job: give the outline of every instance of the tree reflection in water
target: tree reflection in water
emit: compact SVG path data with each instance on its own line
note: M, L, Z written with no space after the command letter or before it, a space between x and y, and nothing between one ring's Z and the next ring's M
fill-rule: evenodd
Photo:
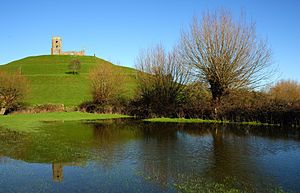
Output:
M249 187L256 186L260 191L267 184L280 184L281 176L273 176L272 172L265 169L265 155L275 155L279 152L287 152L300 149L300 137L299 130L256 126L250 126L231 124L226 125L218 124L185 124L163 123L146 123L135 120L108 121L90 122L83 124L68 122L48 125L42 131L31 135L0 129L0 157L7 157L32 163L44 163L52 165L52 180L56 182L63 182L67 177L65 167L72 169L78 166L84 166L83 170L94 171L93 175L102 176L98 171L109 173L117 169L128 174L121 174L133 178L143 178L144 183L153 183L167 191L172 189L172 185L199 178L214 182L222 182L229 177L237 180L240 187ZM300 178L300 173L298 173L289 180L292 181Z

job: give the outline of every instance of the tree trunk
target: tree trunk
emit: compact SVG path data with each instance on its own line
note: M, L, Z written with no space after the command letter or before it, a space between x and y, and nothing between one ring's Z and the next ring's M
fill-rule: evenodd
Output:
M4 115L6 111L6 108L4 107L3 106L0 110L0 115Z
M214 82L210 82L211 88L210 88L212 96L212 106L213 110L212 113L213 119L218 119L220 107L221 105L221 98L224 94L225 92L223 88L218 84L217 84Z
M219 118L219 114L220 106L221 102L220 104L220 97L215 97L217 98L213 98L212 101L212 109L213 107L212 112L212 116L214 120L215 118L215 120Z

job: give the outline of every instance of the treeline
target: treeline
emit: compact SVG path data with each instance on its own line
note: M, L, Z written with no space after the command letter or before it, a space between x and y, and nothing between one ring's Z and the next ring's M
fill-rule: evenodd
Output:
M120 97L122 92L117 89L122 81L121 74L110 71L103 73L104 69L96 69L91 72L92 90L94 98L92 102L83 104L79 108L92 112L120 112L140 117L179 117L192 118L215 119L234 121L256 121L276 124L299 125L299 83L291 81L283 81L266 91L258 91L258 86L267 81L273 73L271 51L266 41L257 38L254 23L248 23L242 19L238 23L234 20L229 12L224 9L219 12L204 14L200 20L194 19L190 29L182 33L180 41L169 53L160 45L142 51L137 58L136 63L138 87L134 98L129 100Z
M212 97L206 86L200 83L194 83L190 85L184 85L181 90L177 93L170 88L165 88L166 85L157 85L148 90L145 88L139 88L135 97L132 100L119 98L118 92L110 96L109 100L101 101L97 99L93 101L84 103L80 105L80 109L88 112L107 113L122 113L131 115L139 118L160 117L173 117L190 118L213 119L223 120L237 122L257 122L284 125L293 126L300 126L300 84L294 81L282 81L265 91L254 91L244 89L234 90L221 98L221 102L218 106L218 114L215 113L215 104L213 104ZM162 84L162 80L159 82Z
M102 67L98 66L90 72L91 85L93 100L80 104L80 109L87 112L108 113L120 113L129 114L140 118L157 117L177 117L225 120L239 122L258 122L285 125L289 125L300 126L300 84L295 81L281 81L264 91L257 91L244 88L230 89L221 97L217 107L210 91L209 84L198 81L191 81L189 76L187 75L188 71L180 62L174 52L166 53L162 46L157 47L143 51L138 60L139 65L137 74L138 86L135 97L130 99L122 97L123 90L121 84L125 78L121 71L116 71L113 66Z
M258 91L243 89L232 90L222 97L218 106L218 114L215 113L215 105L208 87L209 86L199 82L185 85L175 84L169 77L159 76L152 76L142 73L138 76L139 84L135 97L132 99L121 97L123 91L115 88L121 84L117 81L122 79L122 73L113 71L109 68L104 69L99 67L95 69L91 72L93 101L82 103L80 109L88 112L107 113L123 113L142 118L153 117L174 117L191 118L212 119L225 120L239 122L258 122L285 125L289 125L300 126L300 84L295 81L281 81L264 91ZM100 81L98 77L102 77ZM147 81L144 79L152 79Z

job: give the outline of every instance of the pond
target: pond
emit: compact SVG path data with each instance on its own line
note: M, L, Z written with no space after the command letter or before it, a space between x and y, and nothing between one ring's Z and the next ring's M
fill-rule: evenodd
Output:
M29 133L20 133L0 128L0 192L141 192L218 192L222 191L267 192L274 192L287 191L300 192L300 130L290 128L251 126L232 124L223 125L219 124L201 124L147 123L137 120L125 119L90 122L58 122L48 123L37 132Z

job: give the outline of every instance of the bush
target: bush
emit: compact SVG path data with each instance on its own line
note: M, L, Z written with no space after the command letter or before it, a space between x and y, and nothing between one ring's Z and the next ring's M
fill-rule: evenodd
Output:
M177 114L179 106L181 105L182 93L185 86L184 86L188 81L189 76L188 70L182 64L179 59L178 51L175 49L168 54L162 46L159 45L152 49L148 49L140 54L137 60L138 77L138 88L137 95L135 99L131 104L135 107L132 111L135 115L145 117L165 116L172 117L178 116Z
M275 85L276 86L271 87L269 92L271 95L273 99L280 101L285 101L290 103L294 103L295 102L300 101L300 83L290 80L283 80L279 82Z
M24 106L23 104L23 108L19 108L18 111L18 113L35 113L52 112L64 112L65 110L65 106L62 104L40 104L42 105L28 106Z
M90 71L91 88L93 99L93 103L96 104L105 106L110 104L113 103L120 94L122 90L121 91L122 85L121 87L120 83L123 79L123 75L119 72L118 73L117 69L112 66L108 65L106 66L98 65L98 66Z
M235 90L228 95L222 99L221 110L218 119L227 120L237 122L257 122L275 124L293 126L299 126L300 120L300 101L295 101L292 103L286 100L280 100L276 99L271 95L267 93L243 90Z
M3 109L8 109L11 111L16 108L21 100L24 98L28 91L28 83L24 76L21 75L17 73L10 73L2 71L0 71L0 109L5 108Z
M125 114L129 114L129 110L128 112L129 106L129 102L126 100L122 98L119 98L115 100L108 104L109 103L96 103L93 101L86 101L80 104L78 107L80 111L91 113L110 113Z

